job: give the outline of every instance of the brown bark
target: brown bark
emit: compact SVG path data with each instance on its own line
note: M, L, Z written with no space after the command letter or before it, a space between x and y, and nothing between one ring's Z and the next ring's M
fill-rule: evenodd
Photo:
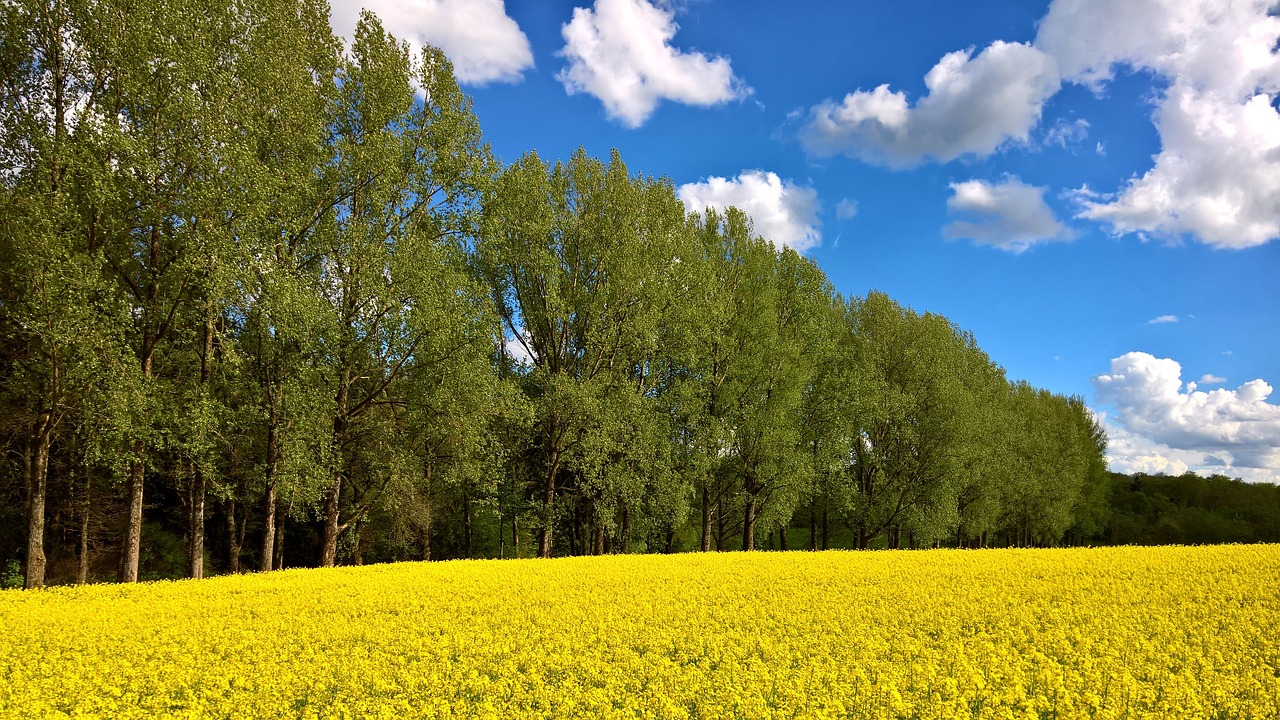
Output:
M206 480L198 462L193 473L189 507L189 577L196 579L203 578L204 563L205 507ZM200 382L202 389L207 389L210 380L214 341L215 319L215 306L212 298L208 298L206 302L200 370Z
M259 570L263 572L271 571L274 565L276 530L276 490L273 481L269 481L266 490L264 498L264 524L262 548Z
M629 508L624 506L623 510L622 533L620 541L620 552L624 554L628 553L631 521Z
M132 462L129 495L129 509L120 569L120 581L127 583L138 582L140 546L143 516L143 499L145 476L145 465L142 458L147 448L142 440L136 440L133 445L134 457ZM145 324L140 355L140 364L144 379L149 381L152 376L154 351L160 335L152 323L153 315L156 311L159 295L159 284L153 280L146 288L144 320ZM150 249L151 268L155 268L159 260L160 244L160 231L158 225L151 228Z
M464 527L465 557L470 560L473 555L473 541L474 531L471 502L468 489L464 489L463 498L464 522Z
M90 473L85 472L84 497L81 506L77 573L76 584L82 585L87 583L89 567L89 537L91 504L90 487Z
M511 556L516 558L520 557L520 517L515 510L511 510Z
M344 472L342 468L342 450L346 437L350 379L350 368L344 368L336 400L333 437L334 448L338 456L332 484L326 499L324 532L323 536L321 566L326 568L336 566L338 537L343 528L339 526L340 501Z
M748 494L746 498L744 516L742 551L751 551L755 549L755 535L754 537L756 514L756 498L752 495Z
M593 554L598 556L604 554L605 550L605 538L604 525L600 518L597 517L594 523L593 536Z
M337 543L339 531L339 502L341 490L342 472L337 470L334 474L334 479L328 494L325 507L325 522L321 566L326 568L335 566L337 557Z
M228 572L232 574L239 574L241 570L240 562L241 556L241 549L240 537L237 531L236 512L236 500L232 498L226 501L225 505L228 540Z
M189 576L194 579L203 579L204 559L204 526L206 481L202 471L197 464L192 474L189 503L190 507L189 528Z
M278 461L278 442L274 409L267 430L267 462L265 470L266 480L266 487L264 495L264 526L261 557L259 569L263 572L271 571L274 565L276 526L276 473Z
M145 467L140 456L146 450L143 441L136 441L134 445L135 458L132 463L131 469L129 493L129 510L122 556L120 581L127 583L137 582L139 573L140 545L142 525L143 495L145 475Z
M709 488L705 487L702 490L702 501L701 552L709 552L711 548L712 524L712 511Z
M274 569L284 569L284 546L285 524L285 517L280 516L275 519L275 532L274 555L273 565Z
M538 533L539 557L548 558L552 557L553 541L553 508L555 489L555 482L558 469L558 455L553 453L550 466L546 476L543 495L543 523Z
M33 425L30 446L25 454L28 495L28 537L24 578L24 587L29 589L43 587L45 583L46 557L44 551L45 516L49 450L52 432L52 422L48 412L42 412Z
M780 550L785 551L789 551L789 542L788 535L789 525L785 523L780 529Z
M821 518L821 546L824 551L829 549L829 515L827 505L824 498L824 501Z

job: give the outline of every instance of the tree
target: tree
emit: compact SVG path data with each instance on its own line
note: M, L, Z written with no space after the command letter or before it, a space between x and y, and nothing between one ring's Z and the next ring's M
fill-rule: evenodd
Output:
M492 162L467 99L458 89L449 63L441 51L427 46L419 62L412 62L407 47L385 33L376 18L365 11L357 24L351 55L339 65L337 113L330 121L331 166L336 176L338 189L321 227L321 293L327 299L324 362L332 391L332 478L325 500L321 565L331 566L337 562L339 534L363 520L374 497L392 481L392 475L357 466L380 427L385 428L402 402L397 390L410 367L430 356L439 337L450 337L449 325L474 323L474 289L466 281L459 251L477 221L477 201L492 174ZM342 511L344 484L361 476L369 482L349 487L352 505L344 520ZM465 311L455 316L454 292L468 298ZM422 88L422 99L415 98L414 82Z
M608 491L600 484L619 475L602 473L602 468L628 462L624 436L618 432L631 408L644 407L644 401L622 399L627 395L646 396L655 376L650 370L655 354L659 323L669 290L667 271L680 260L673 252L672 238L684 228L684 216L670 183L631 177L616 151L607 166L580 151L568 162L549 167L532 153L505 170L485 208L484 229L477 250L477 267L491 287L505 327L521 344L533 363L523 380L535 404L537 471L536 502L540 509L539 555L550 557L557 514L557 489L562 485L594 493L590 511L596 514ZM573 478L589 479L589 487L565 482Z
M858 435L852 447L850 521L857 533L859 547L866 548L872 539L887 532L890 547L899 547L902 526L919 533L922 540L936 539L956 525L959 461L968 442L965 434L971 425L970 408L960 373L967 344L962 334L943 317L930 314L920 316L876 291L864 298L851 300L845 349Z

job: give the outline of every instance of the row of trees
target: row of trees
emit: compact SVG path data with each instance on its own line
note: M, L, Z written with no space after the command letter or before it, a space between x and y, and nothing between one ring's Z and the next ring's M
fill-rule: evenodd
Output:
M24 584L111 577L130 583L146 572L201 577L211 563L223 573L301 565L413 558L620 552L789 545L808 517L811 547L827 547L841 527L861 546L938 543L1051 543L1098 533L1107 490L1103 434L1081 402L1009 381L968 335L941 316L913 312L880 293L843 299L811 261L758 237L739 211L688 214L668 182L630 173L616 153L606 162L579 154L551 165L532 153L505 167L493 157L445 56L431 47L416 57L366 13L348 50L330 34L327 4L308 0L152 0L15 0L0 5L0 438L6 454L0 477L0 560L21 558Z

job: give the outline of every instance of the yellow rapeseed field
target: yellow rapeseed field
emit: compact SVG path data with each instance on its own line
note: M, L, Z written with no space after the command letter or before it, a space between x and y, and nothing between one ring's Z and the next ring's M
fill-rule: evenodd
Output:
M320 571L312 570L132 586L100 586L0 593L0 717L413 718L417 717L890 718L1272 718L1280 716L1280 545L1185 548L708 554L406 564Z

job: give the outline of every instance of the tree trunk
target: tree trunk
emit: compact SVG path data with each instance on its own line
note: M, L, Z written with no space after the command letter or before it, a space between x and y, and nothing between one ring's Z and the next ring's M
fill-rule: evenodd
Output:
M276 507L277 503L276 480L278 466L279 442L277 429L278 421L276 407L276 398L273 390L270 415L268 419L265 474L266 486L264 496L264 526L261 557L259 570L263 572L272 571L274 563L276 524Z
M518 512L515 510L512 511L512 540L513 558L519 559L520 555L520 540L518 518Z
M465 557L472 560L473 552L473 537L474 533L472 511L469 489L464 488L463 496L464 522L464 527Z
M811 505L809 522L810 536L810 551L816 551L818 546L817 543L817 521L816 508Z
M344 474L342 457L346 434L351 372L349 367L344 367L340 378L337 396L335 402L335 412L333 426L333 447L336 454L336 462L332 483L326 500L324 534L323 532L321 566L327 568L336 566L338 536L341 531L339 520L341 489Z
M143 516L143 501L145 474L144 454L146 450L145 442L140 439L134 441L129 494L129 510L120 569L120 581L127 583L138 582L140 550ZM154 350L157 342L157 334L150 321L151 310L155 305L159 290L158 284L152 283L147 289L147 310L144 314L145 327L140 360L142 373L147 385L152 376ZM159 227L153 227L151 234L151 254L153 268L159 251Z
M89 536L91 503L90 484L91 472L85 471L84 499L81 508L79 541L78 564L76 584L83 585L87 583L89 567Z
M284 569L284 541L286 516L279 516L278 511L275 521L275 532L274 555L273 566L275 570Z
M622 533L620 543L620 552L627 555L629 547L630 529L631 521L629 507L624 506L623 510Z
M327 496L325 508L325 521L322 551L321 566L326 568L335 567L337 558L337 544L339 532L339 504L343 474L341 470L334 472L334 479Z
M553 507L556 475L558 468L558 459L554 454L545 480L543 496L543 524L539 531L538 537L539 545L539 557L548 558L552 557L553 539Z
M364 563L362 540L362 532L363 530L362 523L356 522L352 529L352 538L353 546L352 557L353 563L357 566L362 566Z
M829 550L829 516L827 503L824 501L821 519L821 532L822 550Z
M197 462L193 472L189 506L190 510L189 525L189 576L194 579L203 579L204 542L205 526L204 520L205 506L206 478ZM201 361L200 380L202 391L206 391L210 380L215 324L215 306L211 296L206 302Z
M716 538L716 552L723 552L727 534L725 525L726 517L726 513L721 510L720 503L722 502L719 498L716 502L715 523L717 527Z
M789 551L789 543L788 536L789 524L784 524L779 528L780 538L780 551Z
M604 554L605 550L605 539L604 524L600 518L596 517L594 523L593 536L593 554L598 556Z
M240 561L241 553L241 546L235 517L236 511L236 502L234 498L229 498L224 505L225 509L228 538L228 573L238 575L241 571Z
M712 522L712 510L709 489L704 486L702 490L702 501L701 552L708 552L711 548Z
M264 497L264 524L261 559L259 569L263 572L272 571L274 564L276 531L276 491L273 480L269 480ZM268 476L273 475L268 468Z
M742 551L750 551L754 550L755 540L754 535L756 515L756 498L752 495L748 494L746 498L744 517Z
M423 529L421 538L422 542L422 561L431 561L431 554L430 529Z
M204 542L205 526L204 522L205 508L206 482L203 472L197 464L192 473L189 495L189 525L188 529L189 577L196 579L203 579L204 559Z
M44 551L45 517L49 453L52 425L49 413L42 412L32 428L31 445L25 453L28 494L28 531L24 587L29 589L43 587L45 583L46 557Z
M143 511L143 495L145 475L145 467L141 457L146 445L141 441L136 441L134 445L135 458L132 463L131 469L129 493L129 510L121 565L120 582L133 583L138 582Z

